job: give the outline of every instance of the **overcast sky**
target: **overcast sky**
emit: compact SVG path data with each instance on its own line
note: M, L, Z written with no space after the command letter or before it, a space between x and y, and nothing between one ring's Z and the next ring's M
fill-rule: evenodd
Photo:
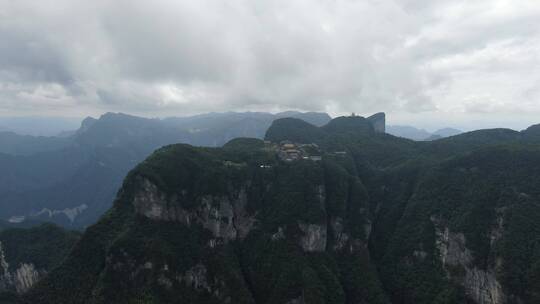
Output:
M391 123L408 124L422 127L445 126L468 128L499 126L520 128L532 123L540 123L540 0L482 0L466 1L444 0L266 0L192 0L172 1L102 0L0 0L0 116L86 116L111 111L153 116L185 115L211 111L248 110L275 111L293 109L309 111L326 111L333 115L355 112L366 115L385 110Z

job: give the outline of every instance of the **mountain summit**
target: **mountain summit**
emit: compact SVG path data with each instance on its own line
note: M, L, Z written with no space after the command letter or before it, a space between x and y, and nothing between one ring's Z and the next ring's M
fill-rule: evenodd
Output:
M252 137L263 138L267 129L274 120L289 117L301 119L318 126L326 124L331 118L325 113L314 113L286 112L277 114L253 112L239 113L229 112L227 113L211 113L203 115L162 119L151 119L119 113L107 113L96 119L89 117L83 120L80 128L66 137L41 137L23 136L8 132L0 132L0 163L3 173L0 177L0 219L14 222L38 220L43 221L52 221L65 227L83 228L94 223L111 205L125 175L155 150L166 145L178 143L187 143L198 146L220 146L237 137Z
M377 132L369 120L361 117L340 117L320 128L290 117L276 120L269 129L264 141L256 139L235 139L221 148L197 148L187 145L171 145L158 150L128 174L113 206L97 223L89 228L62 264L22 297L25 303L387 303L421 304L444 303L475 303L479 304L536 303L540 300L540 229L540 214L538 184L540 180L540 142L511 130L487 130L464 134L432 142L414 142Z

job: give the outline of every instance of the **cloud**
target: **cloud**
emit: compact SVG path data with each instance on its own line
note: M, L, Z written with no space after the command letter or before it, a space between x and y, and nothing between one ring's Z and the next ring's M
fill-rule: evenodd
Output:
M368 113L381 110L393 113L434 113L438 115L475 113L540 112L538 96L540 56L540 7L535 0L424 1L416 0L393 0L371 1L334 0L261 1L245 0L220 1L214 0L181 1L159 0L154 1L128 0L111 1L45 0L37 2L26 0L0 0L0 114L23 113L89 114L84 112L122 111L150 115L179 115L210 111L299 109L331 112L335 114L347 112Z

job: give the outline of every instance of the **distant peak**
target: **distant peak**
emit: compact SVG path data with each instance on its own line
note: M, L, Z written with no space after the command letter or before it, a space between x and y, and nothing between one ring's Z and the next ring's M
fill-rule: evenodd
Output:
M116 112L107 112L99 117L101 118L99 119L104 119L118 117L133 117L130 115L119 112L115 113Z
M433 135L437 135L441 137L448 137L458 135L464 132L462 131L454 128L450 128L446 127L448 128L443 128L433 132Z
M285 111L277 113L274 115L280 117L285 116L291 116L299 114L301 114L301 112L295 111Z
M380 133L385 133L386 129L386 116L384 112L379 112L367 118L370 121L374 128L375 132Z
M80 133L78 134L85 132L97 122L97 119L94 118L89 116L90 117L86 117L81 123L81 125L77 133Z

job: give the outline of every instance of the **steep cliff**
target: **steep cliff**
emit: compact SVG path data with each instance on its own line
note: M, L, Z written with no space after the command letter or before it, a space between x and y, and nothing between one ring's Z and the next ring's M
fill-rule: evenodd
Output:
M500 147L480 150L465 156L447 160L431 168L419 179L395 228L395 233L388 242L384 257L379 263L384 283L392 293L395 299L399 298L406 303L427 303L431 299L445 300L455 304L461 301L483 304L518 303L533 303L539 287L532 278L538 273L530 267L539 261L540 219L539 190L536 182L540 179L540 152L529 147Z
M321 162L306 160L289 163L280 161L272 147L245 141L238 144L231 143L222 149L195 148L184 145L169 146L160 150L129 174L112 210L96 225L89 229L62 267L52 274L27 296L35 303L93 303L128 302L137 299L166 303L189 299L189 303L283 303L298 301L305 303L349 300L358 302L372 299L372 303L388 303L384 296L374 268L370 263L367 248L371 215L367 208L367 198L361 182L340 161L330 158ZM75 269L87 269L83 276ZM359 269L351 269L350 265L360 265ZM364 286L358 290L352 286Z
M371 122L361 117L342 117L320 128L294 119L278 119L267 133L267 143L253 139L236 139L221 148L197 148L186 145L172 145L158 150L128 175L111 210L95 225L89 228L62 264L23 296L26 303L397 303L403 304L464 303L488 304L536 303L540 293L540 191L537 186L540 179L540 148L537 143L510 130L491 130L460 135L432 143L417 143L376 132ZM301 157L293 162L278 158L282 140L317 147L322 160Z
M47 274L51 270L58 265L69 252L71 248L79 237L78 233L69 232L50 224L45 224L29 229L12 228L0 232L0 293L5 292L15 292L21 294L25 292Z
M372 124L374 128L375 131L381 133L385 133L386 131L386 117L385 113L381 112L368 117L368 119Z

